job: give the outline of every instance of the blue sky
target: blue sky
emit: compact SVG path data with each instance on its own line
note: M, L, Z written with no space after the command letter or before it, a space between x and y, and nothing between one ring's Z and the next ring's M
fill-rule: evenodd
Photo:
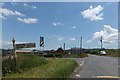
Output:
M104 47L107 48L117 48L117 39L118 35L116 35L118 30L118 4L114 2L102 2L104 3L96 2L69 2L63 2L65 3L59 2L21 2L15 3L11 2L5 3L6 2L2 3L1 2L2 7L1 9L2 27L2 47L5 48L11 48L11 39L14 37L16 39L16 43L31 42L35 42L37 45L36 49L39 49L40 36L43 36L45 39L45 49L56 49L59 47L63 47L63 43L66 43L66 49L68 49L72 47L79 47L80 42L80 38L82 35L83 39L83 47L86 48L90 47L91 48L99 48L100 46L100 36L103 36L104 42Z

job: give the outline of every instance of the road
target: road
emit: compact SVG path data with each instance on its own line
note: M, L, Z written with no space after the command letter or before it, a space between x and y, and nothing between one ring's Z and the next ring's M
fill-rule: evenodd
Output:
M74 78L117 78L118 76L118 58L110 57L101 56L89 55L89 57L87 58L82 58L84 59L78 58L73 59L76 60L78 62L79 66L78 68L79 68L77 72L74 74Z

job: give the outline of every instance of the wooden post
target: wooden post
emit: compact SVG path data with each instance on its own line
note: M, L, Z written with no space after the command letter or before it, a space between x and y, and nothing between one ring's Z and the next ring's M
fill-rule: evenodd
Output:
M82 37L81 35L80 42L80 55L82 52Z
M16 61L17 57L16 52L15 41L14 37L12 40L13 46L13 52L12 56L13 54L14 64L14 71L16 71Z

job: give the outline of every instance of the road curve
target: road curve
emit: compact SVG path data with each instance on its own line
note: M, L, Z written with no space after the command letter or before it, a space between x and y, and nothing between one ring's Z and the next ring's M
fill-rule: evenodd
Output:
M81 68L74 76L74 78L118 78L118 58L110 57L103 56L89 55L89 57L87 58L81 58L83 59L79 58L80 59L77 58L73 60L76 60L78 63L80 68L81 66Z

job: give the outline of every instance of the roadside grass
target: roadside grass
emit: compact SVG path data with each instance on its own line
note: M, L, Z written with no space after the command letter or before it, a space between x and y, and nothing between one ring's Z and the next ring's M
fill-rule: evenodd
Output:
M27 71L22 72L24 73L20 73L14 74L16 73L11 74L7 74L4 78L66 78L70 76L73 71L77 66L78 64L73 60L64 59L56 58L49 58L48 61L48 63L44 65L30 69Z
M120 54L118 49L106 49L105 52L106 50L106 55L99 54L99 50L92 50L91 49L90 54L102 56L117 57L120 57Z
M5 76L8 74L15 73L21 73L35 67L37 67L47 63L47 60L45 58L37 56L38 55L28 54L19 54L18 53L16 62L16 66L15 68L15 63L13 59L6 59L2 61L2 75Z
M84 58L89 56L85 53L81 53L83 54L74 54L63 56L63 58Z
M120 54L118 50L106 50L106 53L109 53L105 56L116 57L120 57Z

